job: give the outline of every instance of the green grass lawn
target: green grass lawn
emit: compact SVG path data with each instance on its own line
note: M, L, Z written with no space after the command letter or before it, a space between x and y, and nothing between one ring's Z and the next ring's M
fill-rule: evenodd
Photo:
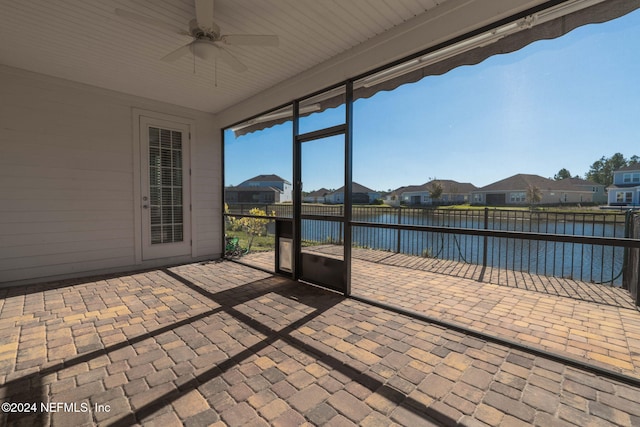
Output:
M255 236L253 240L251 248L251 252L259 252L270 251L274 250L275 246L275 235L267 235L265 236ZM242 249L247 249L249 245L250 237L248 233L244 231L227 231L226 235L229 237L239 237L239 243Z

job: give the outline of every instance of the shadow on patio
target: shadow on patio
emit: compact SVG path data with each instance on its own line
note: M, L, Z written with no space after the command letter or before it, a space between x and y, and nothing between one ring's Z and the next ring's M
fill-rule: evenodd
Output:
M383 382L345 363L345 358L332 355L335 351L321 343L305 343L306 330L297 337L292 335L318 316L326 317L321 325L327 327L327 311L344 300L341 296L317 289L297 286L283 278L267 277L243 284L242 274L265 276L227 263L213 266L167 269L85 283L75 282L53 286L46 290L41 286L19 291L14 289L4 290L2 326L13 324L20 332L15 346L8 343L3 348L15 347L14 360L4 356L2 394L4 401L34 403L38 409L5 414L4 423L12 425L79 425L96 422L117 426L145 422L157 415L167 421L207 423L219 420L218 412L227 424L236 425L257 416L243 400L261 392L289 394L330 373L327 382L339 384L337 379L385 395L395 395ZM330 393L317 386L297 399L303 407L321 396L326 400ZM433 411L405 396L406 410L423 418ZM68 405L42 412L40 405L54 402ZM26 313L35 300L43 301L41 311ZM88 308L94 298L103 300L103 307L97 310ZM305 421L300 415L285 413L283 419ZM325 417L333 418L339 413L327 405ZM277 407L262 414L268 418L278 412ZM70 331L71 338L60 339L61 331ZM50 302L61 295L65 305ZM215 410L206 410L205 395ZM166 409L174 404L175 414L167 415ZM224 270L228 277L221 279L216 270ZM334 402L338 410L343 404L337 396ZM258 400L271 401L267 396L253 397ZM234 406L234 410L224 411L226 404ZM231 287L220 291L221 282ZM25 308L17 315L18 304ZM241 377L247 380L237 387ZM111 296L100 298L104 291ZM188 279L193 272L197 278ZM228 388L229 393L218 393ZM311 363L314 359L323 364Z
M298 425L306 422L316 425L451 425L457 423L468 425L579 423L586 420L632 425L640 415L632 403L640 398L639 389L532 354L412 318L230 262L187 265L132 274L15 289L2 290L0 321L3 337L0 356L3 402L58 402L78 405L61 411L30 414L2 413L5 425L211 425ZM82 411L83 402L90 410Z
M457 327L572 359L579 363L589 363L601 368L640 378L640 314L628 292L620 288L501 269L482 268L477 265L391 253L382 251L353 248L352 295L365 301L405 309L447 326ZM240 261L262 268L272 268L273 253L264 252L249 255ZM310 246L305 250L330 255L342 252L341 245Z

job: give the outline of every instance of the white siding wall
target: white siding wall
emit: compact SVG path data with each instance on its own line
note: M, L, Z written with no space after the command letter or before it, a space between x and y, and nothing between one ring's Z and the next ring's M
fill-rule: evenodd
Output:
M132 109L137 108L183 117L195 122L195 137L192 141L193 257L215 256L220 253L221 230L220 209L220 138L212 115L19 70L0 66L0 281L3 285L144 267L136 256L134 230L139 229L134 216L134 186L141 184L134 182L134 149ZM165 260L154 264L172 262L178 260Z

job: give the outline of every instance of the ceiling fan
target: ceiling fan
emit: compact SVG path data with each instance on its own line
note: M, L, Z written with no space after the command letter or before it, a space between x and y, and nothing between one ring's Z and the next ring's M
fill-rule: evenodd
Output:
M123 9L115 9L115 14L138 23L144 23L164 28L182 35L191 36L193 40L162 57L161 60L168 62L175 61L190 53L199 58L206 60L218 58L225 62L236 72L242 72L247 70L247 66L222 46L277 46L279 42L278 36L272 35L239 34L229 35L223 35L219 27L214 21L214 0L195 0L195 11L196 17L190 21L188 30L179 29L171 25L153 18Z

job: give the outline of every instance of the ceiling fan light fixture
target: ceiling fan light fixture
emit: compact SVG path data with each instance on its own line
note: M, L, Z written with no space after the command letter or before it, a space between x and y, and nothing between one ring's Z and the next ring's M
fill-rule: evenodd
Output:
M191 43L190 48L193 54L197 57L204 60L209 60L215 58L217 53L217 46L213 42L206 40L196 40Z
M240 34L222 35L219 27L214 21L214 0L195 0L195 18L189 21L189 31L177 30L170 25L169 28L182 35L188 35L193 39L190 43L184 44L160 59L166 62L174 62L190 54L206 61L219 59L230 67L235 72L244 72L248 67L224 46L228 46L232 48L236 45L243 46L258 46L273 47L278 46L278 37L274 35ZM137 22L163 27L167 27L162 21L122 9L115 9L116 15Z

